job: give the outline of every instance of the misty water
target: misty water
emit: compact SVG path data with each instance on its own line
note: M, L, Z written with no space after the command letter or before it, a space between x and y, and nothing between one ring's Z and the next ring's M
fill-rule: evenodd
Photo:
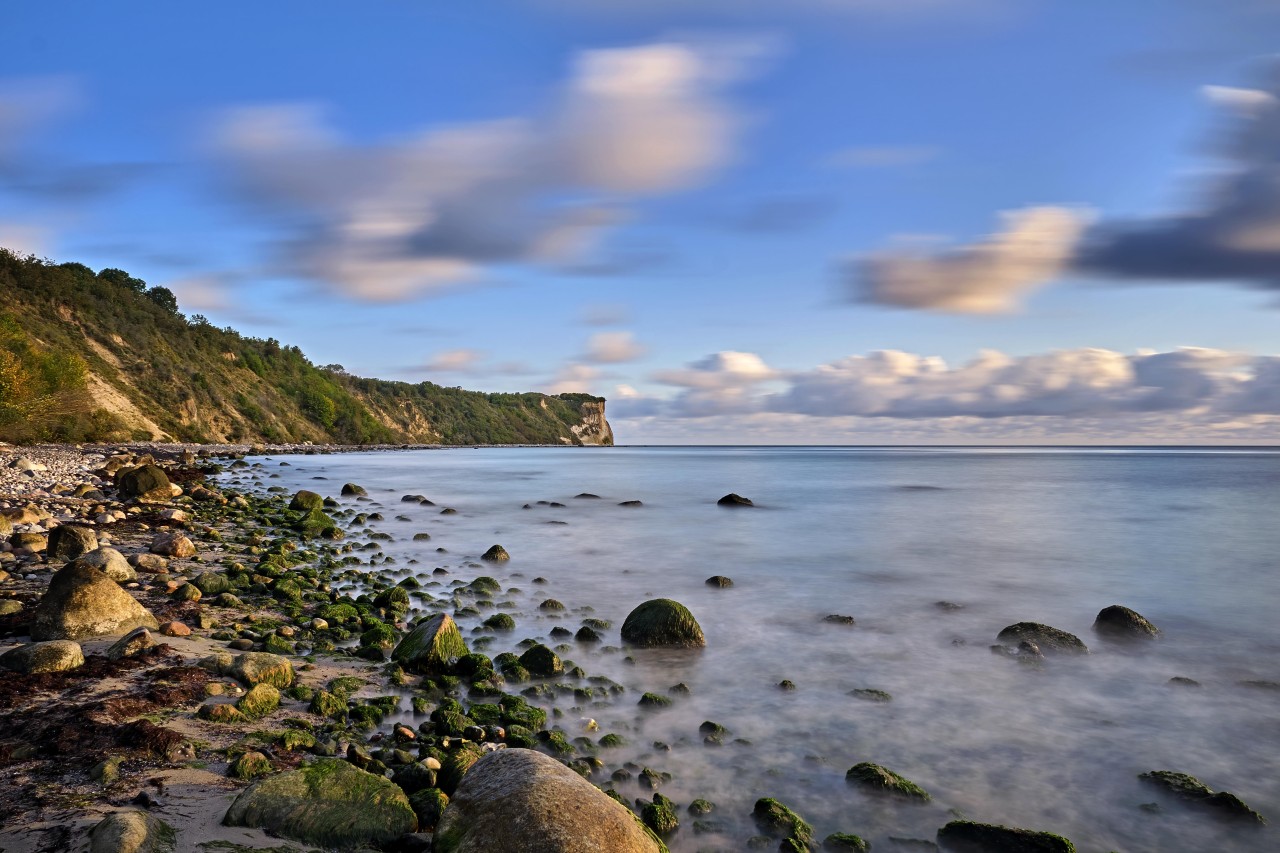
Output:
M560 701L558 723L572 739L587 716L628 745L600 752L610 772L628 761L674 775L660 790L680 804L682 827L668 842L673 851L744 849L755 799L776 796L812 822L818 839L833 831L857 832L881 850L896 848L889 838L928 839L954 816L1062 833L1083 850L1275 850L1274 829L1233 826L1161 795L1136 777L1155 768L1190 773L1280 821L1280 690L1241 682L1280 682L1280 452L1267 450L881 449L823 448L494 448L264 458L270 484L336 495L343 482L361 483L372 500L342 503L386 518L369 526L395 537L380 544L397 564L375 570L418 576L435 595L484 573L501 580L518 627L483 650L492 657L530 636L547 642L556 624L575 630L586 616L613 622L600 647L578 644L560 656L628 688L613 701L574 710L571 694ZM618 628L632 607L654 596L675 598L691 608L708 639L701 651L619 650ZM1016 621L1043 622L1081 636L1093 653L1032 666L991 652L998 631ZM846 770L862 760L883 764L926 788L934 801L920 805L867 795L844 782ZM1106 643L1090 629L1098 610L1113 603L1132 607L1163 629L1162 638L1133 648ZM683 808L696 797L713 800L719 832L697 834ZM664 692L681 681L692 691L665 710L646 711L635 704L644 691ZM721 723L746 742L706 747L697 729L704 719ZM509 563L479 567L475 559L496 542L511 552ZM754 509L721 509L715 500L731 491L755 500ZM893 701L879 704L847 695L857 687L888 691ZM614 785L628 800L652 794L633 781ZM543 614L536 605L551 596L568 606L563 614ZM435 507L399 502L410 492L429 496ZM711 574L732 577L732 589L705 586ZM461 618L463 635L474 639L480 618ZM828 613L853 616L854 626L823 622ZM1174 675L1195 679L1200 688L1169 685Z

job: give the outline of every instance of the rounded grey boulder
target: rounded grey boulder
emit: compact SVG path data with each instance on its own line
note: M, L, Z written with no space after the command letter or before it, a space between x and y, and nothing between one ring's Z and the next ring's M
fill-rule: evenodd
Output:
M119 583L126 583L137 579L136 572L121 552L112 547L102 546L75 558L77 563L91 566L103 572L108 578Z
M149 611L102 572L91 566L73 561L55 573L33 614L30 629L31 638L36 641L66 639L77 640L90 637L119 635L138 627L158 629L158 622Z
M80 667L86 662L80 644L67 640L54 640L23 645L9 651L0 656L0 668L24 674L34 674L66 671Z
M533 750L510 748L489 753L471 766L446 807L437 828L434 849L439 853L574 853L657 853L664 848L630 810L614 801L589 782L555 760Z
M1093 626L1094 631L1105 638L1114 640L1147 639L1160 635L1159 629L1137 612L1121 605L1111 605L1098 613Z
M705 646L705 635L691 612L683 605L671 599L653 599L640 604L628 615L621 629L622 639L630 644L643 647L671 646L692 648Z

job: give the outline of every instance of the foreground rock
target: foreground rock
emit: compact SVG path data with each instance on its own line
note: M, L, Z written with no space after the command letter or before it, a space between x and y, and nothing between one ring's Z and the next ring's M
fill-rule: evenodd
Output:
M91 637L120 635L139 626L158 630L158 621L141 604L97 568L74 561L55 573L46 592L33 613L30 630L31 638L38 641L63 639L78 640Z
M450 615L441 612L422 622L397 645L392 653L392 659L400 663L409 671L422 674L446 674L454 661L468 654L468 649L456 624Z
M85 661L82 649L78 643L68 640L55 640L47 642L38 642L24 645L0 655L0 669L26 674L50 673L71 670L82 666Z
M319 759L308 766L261 780L241 793L225 815L223 825L261 828L273 834L322 847L347 849L383 845L417 829L417 819L405 793L388 779L365 772L339 759Z
M1106 639L1119 640L1134 640L1149 639L1159 635L1159 629L1137 612L1121 605L1113 605L1103 609L1098 613L1093 626L1095 632Z
M1051 833L960 820L950 822L937 831L938 844L943 850L955 853L1074 853L1076 848L1067 838Z
M1088 654L1088 648L1078 637L1068 632L1039 623L1029 622L1019 622L1004 628L997 636L998 640L1011 646L1026 642L1032 643L1045 653L1076 654Z
M706 643L703 631L690 611L680 603L670 599L653 599L638 606L628 615L621 629L622 639L633 645L643 647L704 647Z
M123 554L114 548L103 546L77 557L75 561L81 564L90 566L102 572L113 581L120 583L126 583L137 579L136 571L131 567Z
M444 810L434 839L436 853L599 853L656 853L665 849L628 809L608 797L593 785L552 758L528 749L506 749L487 754L471 767Z
M108 815L91 829L89 853L172 853L175 849L175 831L161 820L143 811L125 811Z

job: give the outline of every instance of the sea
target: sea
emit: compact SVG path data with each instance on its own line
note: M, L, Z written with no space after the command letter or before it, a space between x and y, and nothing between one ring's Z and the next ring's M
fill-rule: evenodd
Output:
M812 824L818 840L833 832L856 833L878 850L922 850L948 820L962 819L1061 833L1083 851L1259 851L1280 849L1275 828L1224 822L1211 813L1169 798L1138 775L1155 769L1193 774L1214 790L1231 791L1273 822L1280 821L1280 448L618 447L610 448L480 448L258 457L243 483L337 494L346 481L368 489L368 500L340 499L345 506L384 517L348 532L360 544L372 530L392 535L378 544L395 563L359 567L397 580L412 574L436 597L481 574L496 577L518 629L505 636L479 630L481 618L459 618L464 637L496 636L483 651L493 657L529 637L553 645L552 627L575 629L588 617L612 623L600 644L561 644L561 657L626 687L626 693L596 703L540 702L569 738L620 734L625 745L598 751L606 766L593 780L631 800L653 796L633 776L643 766L672 776L659 790L680 806L681 827L666 840L672 851L746 850L755 800L776 797ZM626 649L617 631L634 606L660 596L686 604L706 633L700 651ZM1081 637L1091 653L1029 663L991 649L1001 628L1024 620L1048 624ZM919 784L933 796L927 804L873 795L847 783L844 774L860 761L880 764ZM1162 631L1154 641L1117 645L1092 631L1097 611L1117 603L1138 611ZM708 720L731 730L723 745L706 745L698 727ZM494 543L511 553L509 563L482 565L477 558ZM671 706L653 711L637 704L645 691L671 695ZM732 491L753 501L751 508L725 509L716 500ZM695 797L712 801L715 811L698 819L684 811ZM854 690L883 690L891 701L859 699ZM398 718L416 727L407 692ZM551 597L568 609L550 614L537 606ZM401 502L406 494L426 495L434 505ZM441 606L415 602L414 619ZM633 778L611 782L610 773L626 766ZM715 575L731 578L731 588L707 586Z

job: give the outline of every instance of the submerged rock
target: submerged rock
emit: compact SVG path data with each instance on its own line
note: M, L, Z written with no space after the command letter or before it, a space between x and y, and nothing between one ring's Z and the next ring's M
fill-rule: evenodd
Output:
M91 637L118 635L137 627L158 628L158 621L140 603L99 570L73 561L54 574L44 595L33 613L30 629L31 638L38 641L62 639L77 640Z
M1053 627L1033 622L1019 622L1004 628L997 636L998 640L1007 644L1016 644L1026 641L1032 643L1045 653L1088 654L1088 648L1077 636Z
M366 489L356 484L350 483L345 483L341 489L341 494L344 496L367 496L367 492Z
M1179 799L1211 811L1224 818L1262 824L1266 823L1265 818L1246 804L1237 796L1225 791L1215 792L1197 778L1188 774L1164 770L1157 770L1138 775L1140 780L1156 786Z
M846 781L869 791L891 794L905 798L928 802L932 798L923 788L891 770L882 766L868 762L862 762L850 768L846 775Z
M109 814L93 827L90 833L89 853L171 853L175 848L176 835L173 829L163 821L144 811L132 810Z
M308 512L314 510L322 510L324 502L323 497L315 492L307 490L300 490L293 497L289 505L289 510Z
M397 645L392 653L392 659L400 663L409 671L421 674L446 674L454 661L466 655L468 650L460 632L452 617L444 613L439 613L420 623Z
M492 546L482 555L481 559L490 562L500 562L510 560L510 555L499 543Z
M54 640L54 641L30 643L11 650L0 656L0 669L26 674L48 673L66 671L80 667L86 662L80 644L69 640Z
M1093 626L1094 631L1105 638L1115 640L1148 639L1159 635L1159 629L1137 612L1121 605L1113 605L1103 609L1098 613Z
M733 586L733 580L725 576L716 575L706 578L705 585L720 588L728 588Z
M813 828L795 812L774 798L763 798L756 801L752 813L752 818L761 832L773 837L797 842L802 849L809 849L813 843Z
M948 823L937 831L937 840L943 850L959 853L1050 853L1075 853L1075 847L1068 839L1052 833L980 823L964 820L957 820Z
M303 768L264 779L252 785L238 796L226 814L223 825L266 829L270 833L321 847L354 848L385 845L417 829L417 818L404 792L388 779L361 770L346 761L322 758Z
M752 500L734 493L728 493L717 501L717 505L724 507L736 508L741 507L754 507Z
M622 639L630 644L643 647L654 647L667 646L692 648L705 646L705 636L693 615L685 606L671 599L653 599L640 604L627 616L621 629Z
M582 853L657 853L666 849L635 815L559 762L533 750L508 748L488 754L473 765L444 809L435 837L436 853Z

